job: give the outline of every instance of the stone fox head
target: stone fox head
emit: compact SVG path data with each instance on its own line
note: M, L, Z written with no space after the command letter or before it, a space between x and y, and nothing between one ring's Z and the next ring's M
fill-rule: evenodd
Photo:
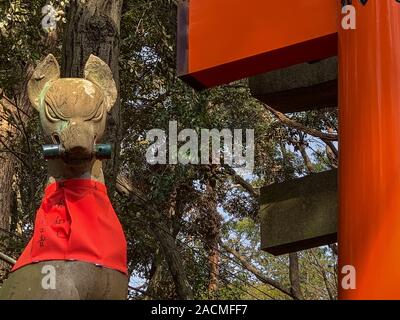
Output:
M69 167L87 165L95 161L93 157L95 144L101 139L105 129L107 114L112 109L117 97L117 91L111 70L105 62L93 55L89 57L84 70L84 79L78 78L60 78L60 68L53 55L48 55L36 68L28 84L28 93L31 103L39 113L46 143L58 144L62 146L65 152L61 160Z

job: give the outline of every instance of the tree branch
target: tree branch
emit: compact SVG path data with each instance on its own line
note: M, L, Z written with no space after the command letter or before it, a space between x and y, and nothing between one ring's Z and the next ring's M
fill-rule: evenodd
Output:
M5 108L11 111L11 112L15 112L18 111L22 113L28 118L30 118L30 116L26 111L22 109L15 103L4 94L4 91L1 87L0 90L0 105Z
M337 257L338 255L338 248L337 244L332 244L328 246L330 247L330 248Z
M309 128L298 122L291 119L282 113L278 111L266 104L263 104L265 108L266 109L272 113L280 122L294 129L296 129L315 137L322 139L320 140L333 141L337 141L338 139L338 135L334 134L326 133L324 133L312 128Z
M247 259L234 249L228 246L221 242L220 243L221 247L226 251L231 254L239 261L242 266L256 276L260 281L273 287L285 294L293 298L294 299L299 299L301 298L297 296L292 293L290 289L286 288L278 282L274 280L267 277L258 270L252 264L247 261Z
M311 250L311 254L315 262L315 265L318 267L321 274L330 300L334 300L334 297L328 281L324 267L321 265L318 259L312 251Z
M17 261L7 255L1 252L0 253L0 260L1 260L11 265L15 265L16 262Z
M337 160L339 153L337 149L334 145L332 141L322 140L332 152Z
M307 153L306 150L304 142L304 135L300 133L299 132L300 137L300 141L297 144L298 147L304 162L309 174L315 173L315 169L314 166Z
M237 183L241 186L251 195L255 198L258 198L259 196L259 191L257 190L249 183L239 175L236 173L234 169L227 165L223 165L223 167L228 174L231 175L236 182Z

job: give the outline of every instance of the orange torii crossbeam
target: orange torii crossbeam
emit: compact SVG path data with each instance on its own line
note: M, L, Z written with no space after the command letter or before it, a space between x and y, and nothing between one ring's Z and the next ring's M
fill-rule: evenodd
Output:
M400 3L396 0L247 0L183 0L179 7L178 58L178 75L197 89L208 88L261 73L299 63L322 59L339 54L340 159L339 174L339 299L400 299L400 150L398 146L400 139ZM344 4L353 5L356 13L356 29L343 30L341 22L344 16L340 14ZM347 287L350 272L354 270L354 283Z
M186 0L180 2L178 16L178 75L183 78L193 86L199 89L209 88L239 79L300 63L323 59L337 54L337 0L252 0L248 1L238 0Z

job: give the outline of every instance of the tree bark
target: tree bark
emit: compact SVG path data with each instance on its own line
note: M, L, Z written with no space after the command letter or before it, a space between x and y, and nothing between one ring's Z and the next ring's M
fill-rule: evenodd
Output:
M163 265L162 262L162 256L159 251L161 251L158 249L155 254L150 274L150 278L148 287L145 294L145 300L156 299L161 299L161 296L159 292L160 285L162 278Z
M13 196L12 187L14 172L14 168L13 155L2 147L0 147L2 151L0 154L1 165L0 168L0 228L4 229L9 230L11 216L12 200ZM10 144L10 140L6 138L9 136L15 136L15 129L5 120L2 118L5 116L1 107L0 109L0 136L1 142L6 144ZM5 101L1 101L0 104L4 105Z
M9 231L11 220L11 211L13 199L13 192L12 187L14 172L14 168L13 157L11 153L6 152L2 152L0 155L1 166L0 167L0 232L0 240L4 238L7 235L1 230L5 230ZM8 132L13 131L10 125L4 120L0 120L0 139L4 140L7 136ZM6 276L6 272L10 267L10 265L3 261L0 261L0 283ZM5 250L4 242L0 241L0 251ZM0 107L0 118L3 111ZM5 102L1 101L1 105Z
M180 299L187 300L192 300L193 298L192 290L186 277L186 273L179 252L179 250L175 242L175 240L168 231L157 225L152 224L154 225L153 233L158 241L162 249L172 277L174 281L177 293Z
M118 94L117 102L107 120L107 130L104 139L113 145L113 155L112 160L107 162L105 170L105 176L111 195L115 189L115 182L118 172L120 145L120 109L119 94L120 90L119 75L119 56L120 34L120 25L123 0L88 0L84 1L72 0L67 13L67 24L64 32L62 56L62 77L83 77L83 72L85 64L90 55L93 54L97 56L107 63L112 71L117 86Z
M27 82L31 74L32 68L27 65L26 72L26 78L21 84L20 88L16 94L14 101L8 98L0 87L0 164L1 162L0 171L0 239L4 238L6 232L10 231L12 217L12 213L15 208L15 193L13 189L13 185L16 169L16 160L13 152L15 144L21 139L20 131L25 132L24 127L31 112L30 105L26 90ZM0 260L0 281L4 279L10 269L10 265ZM11 124L8 119L10 113L12 113L16 123ZM4 242L0 240L0 252L5 249ZM18 126L21 130L17 130Z
M0 159L1 163L0 170L0 228L8 230L10 225L12 201L12 185L14 173L13 154L6 149L12 145L11 140L14 139L16 132L16 128L11 125L7 120L8 116L8 112L15 112L15 107L8 98L7 99L0 88L0 152Z
M208 250L209 276L208 290L208 294L210 299L216 299L218 296L219 280L220 252L218 248L220 240L221 218L217 210L216 183L216 178L208 178L206 185L206 203L207 216L209 227L208 233L206 241L206 246Z
M296 253L290 253L289 256L289 275L291 287L291 291L292 295L296 297L298 299L303 299L303 295L301 290L300 281L300 276L298 258L298 254Z
M220 253L218 249L218 244L217 242L214 246L209 249L208 260L209 260L210 272L210 276L209 280L208 289L209 298L212 299L216 299L218 296L218 292L219 284L218 286L219 278Z

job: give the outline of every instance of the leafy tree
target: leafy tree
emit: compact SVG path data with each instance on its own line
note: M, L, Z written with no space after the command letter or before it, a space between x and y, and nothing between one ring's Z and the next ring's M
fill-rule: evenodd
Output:
M261 186L337 167L337 152L336 148L337 116L335 109L284 115L252 98L246 79L203 92L196 92L176 77L175 65L176 22L177 0L127 0L115 4L121 11L115 16L91 16L90 8L101 5L102 1L52 1L60 16L56 29L44 31L41 25L41 10L47 1L12 0L0 3L0 87L3 93L0 114L7 127L1 134L0 156L7 157L8 180L0 174L0 191L11 185L7 217L1 226L2 240L0 250L14 258L18 256L32 233L34 213L40 203L46 178L46 169L40 153L42 139L37 118L31 112L24 93L24 86L34 65L49 52L53 53L62 61L64 74L77 76L88 53L104 54L119 81L119 109L110 118L110 129L107 139L117 146L114 159L108 166L107 174L110 197L124 227L128 243L129 271L133 274L129 299L181 298L212 299L336 299L336 256L333 250L327 247L313 249L290 256L274 257L259 250L258 192ZM200 136L201 128L232 129L239 128L256 130L255 172L246 176L225 164L205 165L151 165L146 161L145 154L151 142L146 139L146 133L155 127L168 132L169 121L177 121L178 129L193 128ZM134 278L143 282L139 287L134 284ZM104 52L112 52L108 60ZM76 43L77 37L85 42Z

